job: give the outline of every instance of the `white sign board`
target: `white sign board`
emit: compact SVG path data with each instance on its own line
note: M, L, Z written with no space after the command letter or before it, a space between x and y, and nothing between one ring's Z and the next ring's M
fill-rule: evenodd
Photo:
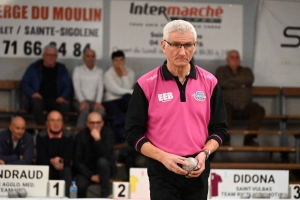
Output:
M170 21L177 19L182 19L191 22L196 29L198 45L194 57L198 59L204 59L213 60L217 59L224 60L228 50L234 49L238 50L243 58L243 50L242 46L243 42L243 9L242 5L236 4L220 4L206 3L176 2L142 1L123 1L117 0L111 1L110 22L110 52L121 48L125 53L127 57L165 58L165 54L161 51L160 42L162 38L163 27Z
M300 1L277 1L263 0L259 10L257 29L254 70L255 80L255 85L276 86L290 86L299 87L300 83L299 75L300 73L300 61L299 57L300 53L300 25L299 21L300 17Z
M64 1L54 0L28 0L24 1L0 0L0 57L40 57L43 49L47 45L52 42L55 43L58 49L60 58L82 58L82 50L88 45L95 50L98 58L102 59L103 33L103 0L91 0L82 2L81 0Z
M27 192L28 197L47 197L47 185L49 177L49 166L19 165L0 165L0 196L4 196L7 197L8 191L13 190L18 190L24 188Z
M130 168L130 198L133 199L150 199L149 181L147 172L147 168Z
M248 197L252 198L256 196L268 196L273 199L278 199L283 194L288 194L289 176L289 170L211 170L211 199L238 199Z

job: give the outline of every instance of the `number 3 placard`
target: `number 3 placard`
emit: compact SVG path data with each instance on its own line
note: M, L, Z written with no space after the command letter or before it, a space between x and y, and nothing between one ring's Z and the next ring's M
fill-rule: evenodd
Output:
M290 189L290 199L300 199L300 185L298 184L291 184L289 185Z
M65 197L65 181L63 180L49 180L48 183L48 197Z
M116 199L129 199L129 182L113 182L113 198Z

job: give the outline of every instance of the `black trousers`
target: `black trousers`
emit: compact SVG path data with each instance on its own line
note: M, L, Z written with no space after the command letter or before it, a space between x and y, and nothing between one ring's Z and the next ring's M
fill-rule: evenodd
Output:
M72 172L71 167L64 167L64 169L60 171L59 171L52 167L50 167L49 170L49 180L64 180L65 182L65 193L67 197L69 197L69 193L70 187L72 180Z
M34 115L35 120L37 125L45 125L46 117L43 112L46 111L51 112L49 111L55 110L59 111L62 115L64 119L66 118L69 108L69 104L67 103L58 103L54 100L56 99L48 99L32 98L31 101L31 109Z
M195 178L187 178L183 175L179 175L174 173L170 171L161 163L153 159L149 159L148 169L148 173L150 185L150 194L151 200L206 200L208 192L208 179L210 171L210 164L208 159L205 164L205 169L203 173L199 177Z
M100 178L100 183L101 197L107 197L111 194L110 181L109 183L112 174L110 165L107 159L102 157L98 159L97 164L97 168L95 174L98 174ZM78 173L76 177L77 181L76 180L78 191L78 198L86 198L86 191L88 187L92 182L90 178L90 177L83 176L82 174Z
M249 120L248 130L258 130L260 127L262 122L265 115L265 111L264 108L257 103L253 102L251 102L242 110L234 110L232 106L226 103L225 104L227 116L228 129L231 129L232 119L242 119ZM254 135L247 135L248 139L252 139L258 136L256 135L252 134Z
M107 114L106 119L106 123L113 131L115 135L115 144L119 144L125 142L124 132L125 126L125 117L131 96L130 94L124 94L121 99L104 102L103 101L103 105L106 109Z

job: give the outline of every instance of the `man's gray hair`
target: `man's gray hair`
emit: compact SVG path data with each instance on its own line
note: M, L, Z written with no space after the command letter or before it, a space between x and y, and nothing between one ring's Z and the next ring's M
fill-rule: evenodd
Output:
M46 45L43 50L43 52L44 52L49 49L53 49L57 51L56 45L52 44L51 42L50 44Z
M88 50L93 51L93 52L95 55L96 57L96 53L94 49L87 47L89 48L84 48L83 53L83 57Z
M166 24L163 30L163 38L164 40L168 40L170 32L179 32L183 33L192 32L194 36L194 39L196 42L197 38L197 34L195 29L193 25L190 23L186 21L182 20L174 20Z

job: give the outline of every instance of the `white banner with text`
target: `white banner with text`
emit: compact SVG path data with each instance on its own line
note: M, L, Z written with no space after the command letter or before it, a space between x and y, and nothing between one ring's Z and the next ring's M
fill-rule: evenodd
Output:
M110 22L110 52L121 48L125 53L127 57L150 58L164 58L165 56L161 49L160 42L162 38L163 27L169 22L176 19L181 19L191 22L196 29L198 45L194 57L197 59L202 59L215 60L213 59L225 60L227 50L235 49L239 51L242 57L243 53L242 49L243 39L243 6L238 4L224 4L202 3L196 3L186 2L182 3L176 2L140 1L125 1L116 0L111 1Z
M211 170L211 199L230 199L253 198L264 198L279 199L284 194L288 195L289 177L289 170Z
M287 1L261 0L258 19L255 56L254 69L255 81L254 85L277 86L290 86L299 87L300 83L299 75L300 73L300 61L299 57L300 53L300 25L299 21L300 17L300 1Z
M25 189L27 192L27 196L34 197L47 197L47 187L49 176L49 166L19 165L0 165L0 197L7 197L9 191L13 190L17 190Z
M82 52L85 47L93 48L96 52L97 58L102 59L103 33L103 0L88 0L84 1L78 0L67 1L51 0L52 1L44 0L28 0L24 1L8 0L0 0L0 57L40 57L45 46L51 43L57 46L60 58L82 58Z

